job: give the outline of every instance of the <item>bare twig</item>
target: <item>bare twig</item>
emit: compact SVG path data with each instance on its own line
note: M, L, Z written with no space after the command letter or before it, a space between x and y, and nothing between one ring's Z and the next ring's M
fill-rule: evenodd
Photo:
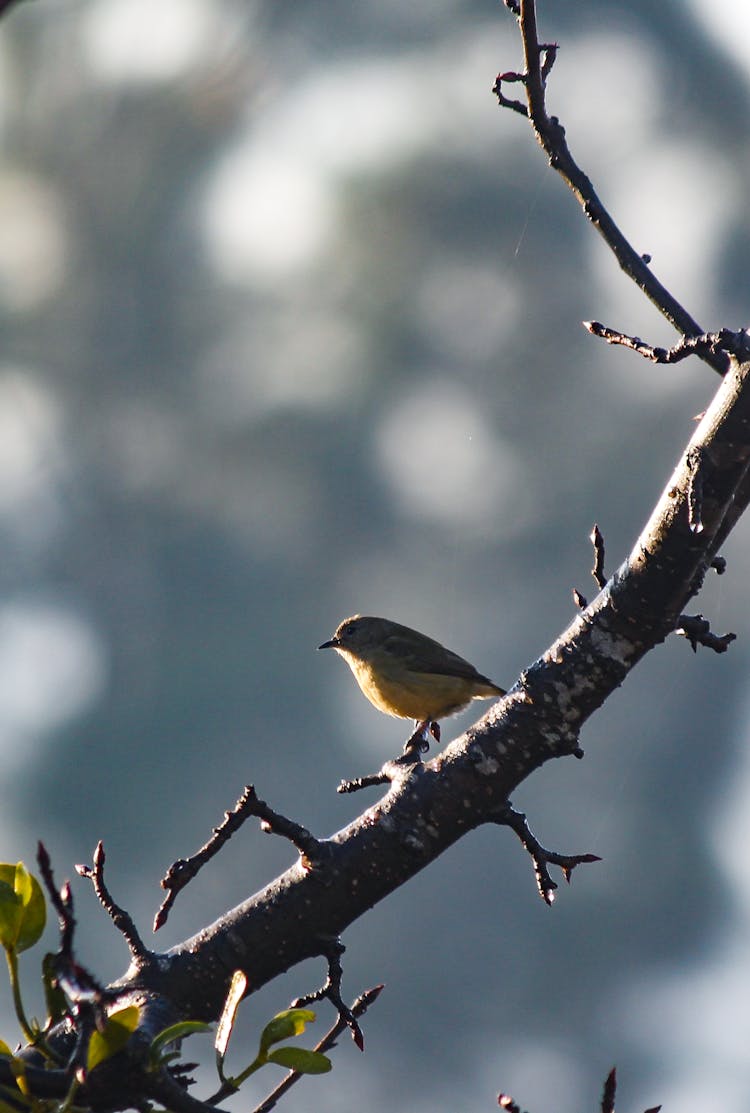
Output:
M520 1106L516 1103L512 1097L508 1094L500 1093L498 1096L498 1105L508 1113L523 1113Z
M321 842L311 834L309 830L292 820L273 810L263 801L256 799L253 813L261 819L261 828L264 832L273 834L285 838L294 845L308 866L312 866L324 851Z
M611 249L623 271L634 281L679 333L686 336L700 336L704 331L700 325L658 280L649 268L647 256L635 250L614 221L598 196L591 181L574 160L566 140L564 128L556 117L547 115L545 99L546 76L548 72L547 48L538 41L535 0L520 0L518 14L524 53L525 70L523 75L501 74L496 81L494 91L501 106L520 111L530 119L538 141L546 153L553 168L559 172L580 203L586 216ZM503 81L521 80L526 91L526 108L518 102L508 103L502 91ZM725 353L702 352L702 358L720 374L725 374L729 364Z
M390 779L386 773L382 771L381 772L364 776L350 780L342 780L337 787L337 792L341 794L352 793L365 788L389 783Z
M626 334L595 321L583 321L583 326L593 335L613 345L622 346L634 351L654 363L665 365L675 364L693 355L706 356L720 356L724 354L734 354L741 356L748 343L748 334L746 328L735 331L727 329L690 336L684 336L675 344L669 348L649 345L639 337Z
M736 633L729 632L722 635L715 635L710 628L710 624L702 614L691 616L683 614L679 617L676 632L687 639L693 651L697 652L698 645L708 648L719 654L726 652L729 646L737 637Z
M37 850L37 862L39 866L41 875L53 906L57 912L61 938L59 951L61 955L71 956L73 948L73 939L76 923L74 912L72 891L68 882L64 882L59 891L54 880L50 857L43 843L39 840Z
M233 810L225 812L224 820L219 826L213 829L212 836L194 855L187 859L177 859L169 868L160 883L161 888L167 891L167 895L155 915L153 927L154 932L158 931L166 922L172 906L178 894L197 874L206 863L213 858L250 815L255 814L253 808L257 799L253 785L246 785Z
M321 951L328 963L328 973L324 985L317 990L296 999L292 1004L293 1008L304 1007L319 1000L328 999L337 1010L342 1024L350 1029L352 1037L359 1050L364 1051L364 1037L354 1012L342 999L340 989L343 972L341 962L341 956L345 949L340 939L324 939Z
M594 548L594 554L595 558L592 570L592 575L596 583L600 590L604 588L606 584L606 577L604 573L604 569L605 549L603 536L597 524L595 522L590 535L590 539Z
M265 802L259 799L253 785L246 785L234 808L226 812L222 823L213 830L211 838L190 858L176 860L169 868L159 885L168 892L155 916L153 930L157 931L164 925L177 895L217 853L250 816L260 817L263 830L289 839L310 863L320 854L320 843L303 827L273 811Z
M93 856L94 869L84 864L80 864L75 867L79 875L91 880L97 897L118 931L122 934L127 944L134 962L139 965L152 955L142 940L131 916L114 901L104 880L104 868L106 857L103 843L99 840Z
M603 1090L601 1104L601 1113L615 1113L616 1081L616 1068L613 1067L606 1078Z
M593 863L602 859L595 854L571 855L564 855L548 850L542 846L530 830L524 814L514 809L508 800L506 808L497 816L496 823L510 827L515 832L532 859L538 891L543 900L550 906L554 900L554 892L558 886L551 879L547 864L554 864L562 869L565 879L569 884L573 869L580 864Z
M421 757L412 749L405 748L401 755L384 763L379 772L350 780L342 780L337 787L337 792L342 794L355 792L364 788L397 782L401 782L413 775L417 775L424 767ZM439 738L439 725L433 722L432 727L438 727Z

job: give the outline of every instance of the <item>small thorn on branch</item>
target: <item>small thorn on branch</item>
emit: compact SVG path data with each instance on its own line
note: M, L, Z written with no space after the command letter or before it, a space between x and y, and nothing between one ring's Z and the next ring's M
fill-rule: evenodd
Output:
M592 570L592 575L599 589L603 589L606 584L606 578L604 572L605 549L603 536L597 524L595 522L590 535L590 539L594 548L594 552L595 558Z
M597 524L595 523L589 536L594 548L594 563L591 573L600 591L605 587L607 581L604 570L605 554L604 538ZM575 605L582 611L588 606L588 598L575 587L572 592Z
M353 793L365 788L389 783L390 779L387 774L382 771L378 773L364 776L350 780L342 780L337 787L337 793L342 794Z
M379 772L350 780L342 780L337 787L337 792L341 794L356 792L364 788L387 784L400 783L408 777L417 773L424 767L421 757L411 749L406 748L398 758L386 761ZM438 724L432 724L439 729Z
M545 83L554 65L559 48L558 43L549 43L547 44L539 44L541 55L541 73L544 84Z
M686 638L691 646L693 652L697 652L698 644L717 653L725 653L730 645L736 639L737 635L731 632L721 635L714 634L710 628L710 624L702 614L691 616L682 614L679 618L675 629L678 634Z
M341 961L345 948L340 939L324 939L320 953L327 959L328 971L326 981L320 989L296 999L292 1004L292 1008L304 1007L322 999L328 999L336 1009L343 1026L349 1027L353 1040L360 1051L364 1051L364 1037L354 1012L342 999L340 990L343 973Z
M616 1068L613 1067L606 1078L603 1090L601 1104L601 1113L615 1113L616 1083Z
M600 857L594 854L572 855L564 855L548 850L542 846L533 834L527 822L525 814L514 809L509 800L504 809L495 819L496 823L510 827L517 835L525 849L532 859L538 892L547 905L551 905L554 900L554 893L558 885L553 882L549 873L548 864L557 865L563 872L566 882L570 883L573 869L578 865L601 861Z
M92 881L95 892L100 903L107 913L118 931L122 934L128 946L132 959L136 965L142 964L152 954L143 942L131 916L114 901L104 880L104 868L106 856L103 844L100 839L93 855L93 869L87 865L76 865L76 870L79 875Z

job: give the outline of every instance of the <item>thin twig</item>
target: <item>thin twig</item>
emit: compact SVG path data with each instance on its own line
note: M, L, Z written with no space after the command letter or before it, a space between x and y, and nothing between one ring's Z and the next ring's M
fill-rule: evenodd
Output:
M263 801L259 799L253 785L246 785L234 808L226 812L222 823L214 829L210 838L194 855L187 859L179 859L172 863L160 884L168 893L155 915L153 930L157 931L164 925L177 895L217 853L251 815L259 818L264 831L285 837L294 844L310 865L323 853L320 842L305 828L274 811Z
M91 880L97 897L118 931L122 934L127 944L134 962L139 965L152 954L143 942L131 916L115 902L109 891L104 878L104 868L106 857L103 842L99 840L93 856L94 869L84 864L80 864L75 867L79 875Z
M505 808L496 819L497 823L510 827L517 835L532 859L538 891L543 900L550 906L554 900L554 892L558 886L551 879L547 864L553 864L562 869L566 881L570 883L572 871L577 865L601 861L600 857L594 854L572 855L565 855L545 849L532 833L523 813L514 809L508 800Z
M625 347L639 354L653 363L664 365L675 364L693 355L718 355L722 353L741 356L748 342L748 336L746 328L735 331L727 329L697 335L681 337L679 341L669 348L649 345L639 337L626 334L596 321L583 321L583 326L595 337L605 340L608 344Z
M546 64L545 48L538 40L535 0L520 0L519 21L524 53L525 71L521 78L526 90L528 115L538 140L554 169L560 173L578 200L586 216L611 249L622 269L654 304L679 333L686 336L700 336L704 331L700 325L659 281L649 267L646 256L634 249L610 215L598 196L591 181L574 160L566 140L564 128L556 117L548 115L545 102ZM727 354L704 352L701 357L720 374L724 374L729 366ZM508 104L502 92L502 82L509 79L507 74L498 76L494 90L501 105L519 110L512 104Z
M698 645L708 648L719 654L726 652L729 646L737 637L736 633L729 632L722 635L715 635L710 628L710 624L702 614L691 616L683 614L679 617L676 627L676 632L687 639L693 651L697 652Z
M342 999L340 990L343 973L341 961L345 948L339 938L323 940L321 952L327 960L328 968L326 981L319 989L296 999L292 1004L293 1008L303 1007L323 999L328 999L338 1011L339 1018L345 1026L349 1027L353 1039L360 1051L364 1051L364 1037L355 1015Z
M606 584L606 577L604 573L605 548L603 535L595 522L590 535L590 539L594 548L594 554L595 558L592 570L592 575L596 583L600 590L604 588Z
M341 794L352 793L365 788L389 783L390 778L382 770L380 773L367 775L349 780L342 780L337 787L336 791Z
M57 912L60 930L60 955L72 956L74 934L76 925L72 893L69 883L65 882L59 891L56 885L49 855L43 843L39 840L37 850L37 861L41 875L53 906Z
M211 838L193 855L187 859L180 858L173 862L160 882L160 887L168 892L155 916L153 927L154 932L158 931L166 922L172 906L178 894L197 874L203 866L217 854L222 847L242 825L249 816L255 814L253 808L257 799L253 785L246 785L233 810L225 812L223 823L213 829Z
M613 1067L606 1078L603 1090L601 1104L601 1113L615 1113L616 1083L616 1068Z

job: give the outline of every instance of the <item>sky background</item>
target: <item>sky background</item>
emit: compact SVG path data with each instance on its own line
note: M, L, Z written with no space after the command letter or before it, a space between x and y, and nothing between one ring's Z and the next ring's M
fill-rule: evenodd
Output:
M371 771L401 748L407 727L373 712L342 662L314 650L350 612L384 614L438 637L507 688L573 618L572 587L592 597L590 528L600 523L610 572L625 558L718 380L695 359L662 369L590 338L579 322L595 318L661 345L676 338L625 278L546 162L521 116L500 111L490 91L497 73L521 66L517 24L498 1L357 4L337 0L33 0L0 21L0 759L4 764L0 858L33 864L37 838L45 840L60 880L105 841L110 887L147 936L166 866L195 850L249 781L271 805L323 836L338 830L377 796L337 797L338 780ZM618 1064L620 1108L745 1113L750 1103L750 864L741 851L750 836L749 525L742 522L726 546L727 574L709 578L695 608L740 637L725 656L692 652L677 636L649 655L582 733L586 760L548 763L513 798L546 846L602 855L603 863L578 870L551 910L536 897L531 866L510 832L474 833L346 932L345 996L384 981L387 988L365 1022L366 1055L343 1040L331 1076L304 1081L285 1104L291 1109L482 1113L505 1091L533 1113L595 1110L607 1070ZM547 92L577 159L636 248L652 255L655 273L705 328L750 325L748 5L704 0L541 2L540 33L561 46ZM180 899L154 946L174 945L266 883L293 860L288 847L249 824ZM106 981L123 973L128 954L82 880L74 879L80 960ZM242 1068L267 1017L322 981L322 963L306 963L244 1005L229 1064ZM233 1107L250 1109L276 1080L269 1070ZM31 1012L41 1011L32 957L25 964ZM0 991L5 1040L15 1040L7 989ZM324 1005L312 1040L331 1022Z

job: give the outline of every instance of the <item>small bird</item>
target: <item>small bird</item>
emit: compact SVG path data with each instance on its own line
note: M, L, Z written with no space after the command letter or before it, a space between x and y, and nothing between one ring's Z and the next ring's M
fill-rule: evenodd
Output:
M473 700L506 695L505 691L479 672L468 662L433 639L413 629L384 618L355 615L341 622L331 639L321 644L318 649L333 648L349 665L363 693L378 710L390 715L415 720L415 730L405 744L404 755L417 748L421 751L428 750L427 731L439 742L440 738L439 720L463 709Z

